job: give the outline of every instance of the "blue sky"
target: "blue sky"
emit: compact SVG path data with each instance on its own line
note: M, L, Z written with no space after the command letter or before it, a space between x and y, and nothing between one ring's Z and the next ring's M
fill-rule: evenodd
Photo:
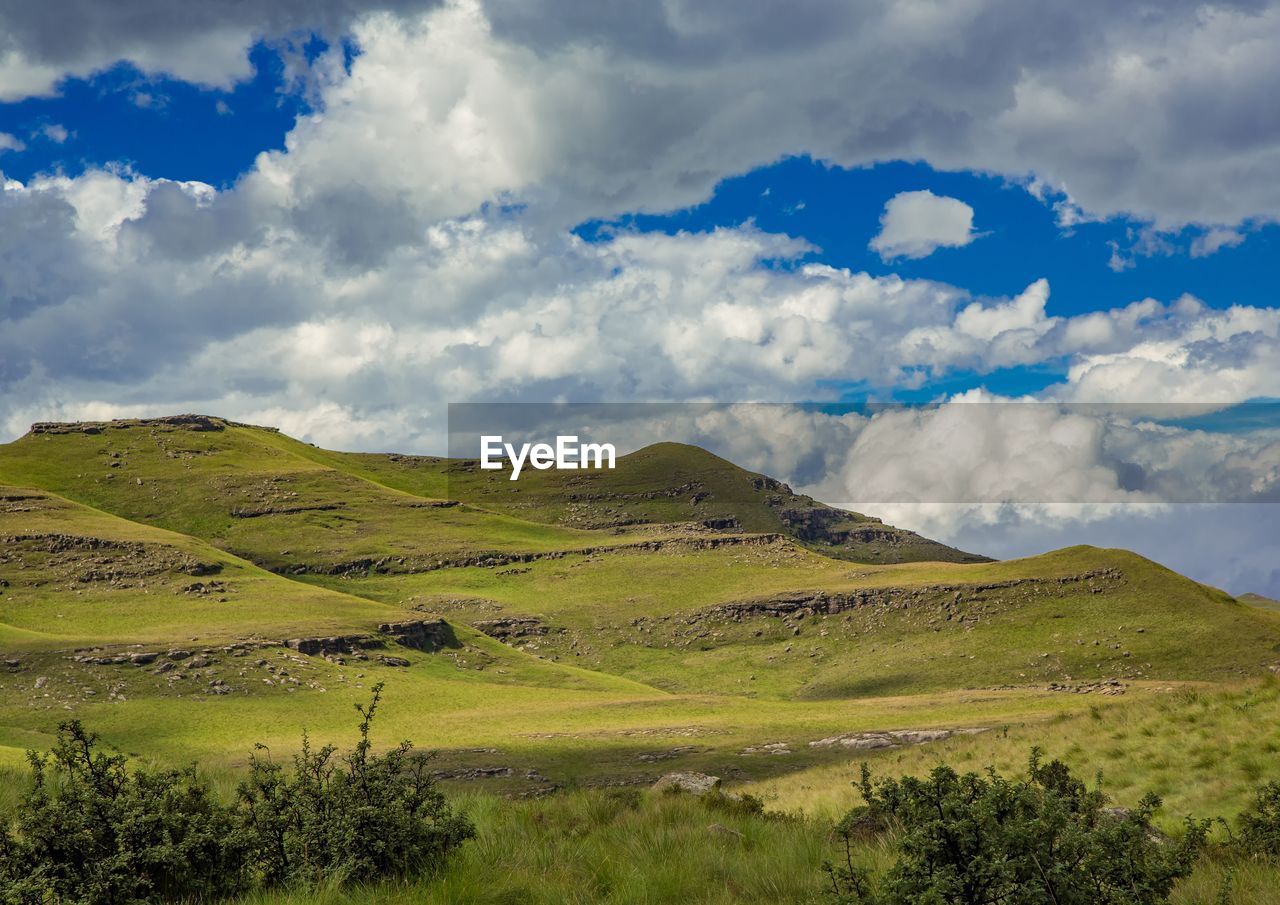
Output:
M706 202L660 214L628 214L583 222L576 233L597 242L620 230L671 233L744 226L805 239L815 250L783 267L811 260L876 275L940 281L965 288L975 296L1013 297L1036 279L1047 278L1052 290L1047 311L1054 317L1109 310L1149 296L1168 304L1187 292L1219 310L1234 305L1275 307L1280 226L1243 224L1241 243L1198 258L1190 253L1191 243L1208 229L1197 225L1161 234L1162 249L1146 255L1132 250L1147 223L1119 214L1063 226L1054 205L1066 199L1061 193L1036 198L1025 180L972 171L943 172L921 162L894 161L846 169L801 154L722 179ZM289 79L279 46L258 42L248 51L254 76L224 91L147 73L124 61L92 77L63 79L55 95L0 104L0 131L18 138L26 147L0 153L0 172L19 181L54 172L74 177L91 168L122 167L142 176L230 187L252 167L259 152L281 149L297 118L312 112L301 83ZM962 201L973 209L976 239L961 248L940 248L923 258L883 260L868 245L879 230L885 203L899 193L922 190ZM1009 395L1036 392L1060 379L1061 362L1049 361L979 374L958 369L917 388L901 388L887 395L897 399L927 399L979 385ZM833 379L822 385L839 387L846 398L884 397L859 382ZM314 60L327 45L315 37L303 44L305 56ZM1117 249L1130 263L1122 270L1109 265Z
M259 151L283 148L284 138L306 106L303 98L284 84L284 64L279 54L260 44L251 51L255 77L224 92L162 77L150 77L124 62L88 79L68 78L60 85L58 95L0 104L0 131L16 136L26 144L26 150L0 154L0 169L9 177L25 181L39 173L59 172L76 177L88 167L126 166L152 178L201 181L217 187L229 185L250 168ZM52 125L66 129L66 139L59 144L41 132Z

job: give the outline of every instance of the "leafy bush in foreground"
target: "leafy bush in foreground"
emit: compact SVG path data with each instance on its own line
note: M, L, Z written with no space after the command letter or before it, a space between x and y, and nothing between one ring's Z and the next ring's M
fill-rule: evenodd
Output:
M302 751L295 755L292 774L268 758L253 756L249 778L237 790L239 820L250 847L252 864L267 885L297 882L311 884L327 878L360 881L410 874L438 867L447 854L475 833L466 817L453 813L428 772L428 757L413 755L408 741L383 755L371 754L370 730L383 686L377 685L368 708L356 705L361 714L360 739L352 753L339 757L331 745L314 750L304 734Z
M832 897L839 902L885 905L1150 905L1167 901L1174 882L1189 874L1207 835L1208 823L1188 820L1181 840L1164 839L1150 827L1160 799L1148 795L1136 810L1106 809L1107 799L1100 791L1088 789L1061 762L1042 763L1038 750L1033 750L1026 780L1007 780L994 772L958 774L946 765L936 768L927 779L888 779L873 783L865 766L860 786L866 805L851 811L837 828L847 847L844 865L826 865ZM879 882L852 863L852 840L888 831L893 834L899 859Z
M4 905L119 905L215 899L235 894L249 886L382 879L432 869L474 832L468 819L453 812L427 772L427 757L413 754L408 742L383 755L373 753L369 733L382 690L379 684L368 707L361 707L360 740L351 753L340 756L332 746L314 750L305 736L292 773L257 755L231 806L221 802L191 768L158 772L129 766L126 757L97 751L97 738L75 721L60 725L56 744L49 755L29 753L33 782L13 818L0 820L0 902Z
M1240 815L1239 822L1240 831L1236 841L1245 852L1252 855L1273 858L1280 857L1280 782L1272 781L1262 785L1257 791L1253 803Z
M156 772L128 768L126 757L95 751L97 737L88 733L77 720L60 725L56 745L48 756L29 752L33 783L17 810L16 833L0 833L0 901L13 905L56 903L92 903L96 905L213 897L237 892L244 883L244 852L231 815L195 773L194 769Z

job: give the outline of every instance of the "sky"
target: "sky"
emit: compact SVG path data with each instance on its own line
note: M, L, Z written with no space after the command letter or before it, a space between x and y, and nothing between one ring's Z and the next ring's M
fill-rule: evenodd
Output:
M869 468L911 450L920 503L883 505L877 515L996 556L1081 542L1127 545L1209 582L1280 595L1275 502L1280 470L1275 419L1146 424L1100 416L1086 425L1074 403L1181 404L1190 418L1280 396L1280 314L1274 288L1280 253L1279 7L1271 2L1023 4L1015 0L840 2L450 0L205 1L198 8L151 0L0 3L0 441L21 436L31 422L199 411L270 425L331 448L442 452L449 401L1042 402L1049 421L1008 425L996 413L964 419L984 459L927 455L942 421L932 415L807 433L798 423L748 460L840 503L857 501ZM1176 465L1197 503L1144 497L1132 474L1168 476ZM821 473L799 467L806 444L830 444ZM1004 483L974 485L988 471Z

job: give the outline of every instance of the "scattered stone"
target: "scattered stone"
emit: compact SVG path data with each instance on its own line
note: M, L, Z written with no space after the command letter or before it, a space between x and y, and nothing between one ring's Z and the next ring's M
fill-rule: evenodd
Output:
M409 667L412 662L404 658L394 656L384 655L377 658L381 663L390 667Z
M718 823L713 823L707 826L707 830L713 834L718 835L732 837L740 841L745 839L744 835L738 831Z
M392 641L404 647L427 652L433 652L445 647L455 647L459 646L451 627L444 619L433 619L381 624L377 631L390 637Z
M432 777L437 780L473 780L508 777L512 775L512 768L503 766L495 766L453 770L441 770L433 771Z
M1051 683L1047 686L1047 690L1055 692L1080 694L1121 695L1125 694L1128 686L1117 680L1113 679L1096 682L1071 685L1060 683Z
M49 680L48 676L39 676L35 681L34 687L38 690L45 688L48 684Z
M784 742L776 742L755 746L751 746L742 750L742 755L755 755L759 754L768 755L789 755L793 753L788 744Z
M674 789L692 794L700 795L719 790L721 785L720 777L697 772L672 772L664 775L651 786L652 791L660 792Z
M899 730L876 732L850 733L809 742L809 747L818 748L838 746L856 750L870 750L922 744L945 739L958 735L976 734L988 731L986 727L955 729Z

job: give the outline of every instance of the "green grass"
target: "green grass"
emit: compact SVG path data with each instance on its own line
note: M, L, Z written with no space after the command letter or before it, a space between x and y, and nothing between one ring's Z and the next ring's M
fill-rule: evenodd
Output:
M829 764L745 786L774 806L833 818L861 800L853 784L864 761L882 775L923 774L942 761L962 770L978 770L990 765L1012 774L1024 769L1030 746L1039 744L1049 757L1061 759L1086 779L1101 773L1104 790L1122 805L1132 806L1149 791L1165 799L1165 829L1175 830L1183 815L1235 817L1260 782L1280 779L1280 682L1270 679L1233 688L1181 687L1137 697L1094 697L1085 708L1047 720L974 736L957 737L928 745L850 757L842 764Z
M588 903L703 903L707 905L738 903L803 903L809 901L821 883L817 868L827 844L823 827L805 820L768 820L741 816L685 795L642 795L626 791L578 793L533 802L502 802L489 798L468 798L462 803L476 822L480 833L438 877L428 881L304 895L261 893L246 900L261 905L362 905L369 902L498 905L584 905Z
M1257 608L1274 612L1280 612L1280 601L1275 600L1255 593L1247 593L1239 596L1240 602Z
M98 434L29 435L0 448L0 480L16 485L42 488L122 517L198 537L274 571L341 568L358 561L382 561L390 569L428 568L439 560L493 552L574 549L617 540L460 506L440 509L419 498L319 464L297 451L308 447L268 431L238 426L215 432L124 430Z
M933 563L854 567L788 545L671 551L660 555L624 553L568 557L504 569L469 568L352 579L319 579L326 587L470 622L514 614L540 617L554 631L519 642L541 654L672 690L828 699L1004 685L1037 685L1119 679L1233 679L1261 674L1280 657L1280 620L1128 552L1079 547L1014 562L966 565ZM776 617L696 619L718 604L801 590L839 592L869 588L902 589L889 598L904 603L786 621ZM1052 580L1110 568L1125 576L1116 586L1094 594L1086 582L1057 586ZM906 590L940 586L962 588L965 600L945 611L951 591L912 601ZM1035 595L1021 588L963 591L1027 577L1049 580Z
M12 544L0 557L0 602L0 643L7 652L51 651L89 645L161 644L198 639L208 644L254 637L280 638L367 630L400 614L399 609L366 599L287 581L197 539L120 519L52 495L0 485L0 494L26 497L8 509L0 507L0 536L43 534L68 535L141 546L143 551L124 567L132 573L117 580L79 580L89 571L118 572L120 563L105 563L112 555L91 550L69 555L51 555ZM225 591L212 593L184 592L184 588L216 581ZM183 563L201 563L210 574L197 576L180 571Z

